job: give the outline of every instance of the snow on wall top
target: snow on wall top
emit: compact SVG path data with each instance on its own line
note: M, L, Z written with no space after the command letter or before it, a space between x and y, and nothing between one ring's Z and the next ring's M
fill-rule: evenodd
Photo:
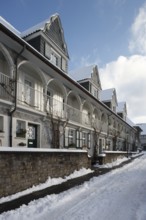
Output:
M138 124L135 125L139 126L143 131L141 133L141 135L146 135L146 123L142 123Z
M93 67L94 69L95 65L89 65L91 66L86 66L79 69L75 70L69 72L70 77L77 81L83 80L84 79L91 78L91 74L93 73Z
M12 32L20 37L21 33L8 22L2 17L0 15L0 23L4 25L6 27Z

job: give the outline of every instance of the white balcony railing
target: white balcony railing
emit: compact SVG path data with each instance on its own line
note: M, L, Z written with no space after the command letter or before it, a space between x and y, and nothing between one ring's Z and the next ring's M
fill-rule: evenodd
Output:
M20 105L43 112L46 112L54 117L60 117L61 119L65 119L87 126L91 126L91 119L90 115L80 111L81 110L71 107L73 106L68 105L63 102L63 97L59 97L59 100L55 99L52 97L48 96L43 93L43 87L41 88L42 92L20 82L17 82L17 103ZM12 96L14 100L14 97L15 81L10 78L4 74L0 73L0 98L6 100L12 100Z

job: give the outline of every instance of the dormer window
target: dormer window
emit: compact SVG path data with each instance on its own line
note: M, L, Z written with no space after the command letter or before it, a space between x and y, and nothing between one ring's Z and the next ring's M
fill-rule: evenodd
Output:
M54 51L48 43L45 43L45 56L50 59L51 63L52 63L56 66L60 67L61 61L61 56L55 51Z
M59 62L59 57L56 53L52 52L51 55L51 60L50 61L55 65L59 67L60 67Z
M51 52L51 48L49 44L47 43L45 43L45 56L50 59Z
M98 98L98 92L97 88L94 88L96 87L92 85L91 89L92 87L91 92L91 94L96 98Z

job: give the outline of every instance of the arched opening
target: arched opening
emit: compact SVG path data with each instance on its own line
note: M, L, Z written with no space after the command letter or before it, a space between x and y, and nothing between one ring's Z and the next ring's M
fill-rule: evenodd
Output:
M91 125L92 121L91 116L91 111L92 113L91 109L90 104L85 101L82 107L82 123L85 125L89 125L87 126Z
M98 127L99 113L97 109L95 108L92 115L92 123L94 128L98 128Z
M8 100L12 100L14 97L15 82L16 81L11 78L11 73L12 65L11 67L8 61L8 57L6 60L6 54L2 51L0 51L0 97L3 99ZM1 50L1 46L0 48Z
M63 117L64 115L65 102L66 92L64 86L55 79L53 79L49 81L47 88L47 102L46 109L49 114L58 116L59 117Z
M10 69L9 64L6 59L3 53L2 52L1 50L0 52L0 72L8 76L10 76Z
M78 95L71 91L68 95L67 100L67 104L66 108L67 114L68 119L73 121L80 122L81 117L81 113L80 109L81 103L80 99Z
M45 80L41 71L41 70L33 66L30 62L26 61L22 61L18 66L18 102L22 104L24 104L37 110L43 111L44 109L44 94L43 94L45 86L46 86Z

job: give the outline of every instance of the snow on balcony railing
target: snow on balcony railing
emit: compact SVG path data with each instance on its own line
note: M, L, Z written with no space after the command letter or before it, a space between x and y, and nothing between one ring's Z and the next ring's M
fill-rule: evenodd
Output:
M14 98L15 82L15 80L0 72L0 99L3 99L7 101L12 101Z

